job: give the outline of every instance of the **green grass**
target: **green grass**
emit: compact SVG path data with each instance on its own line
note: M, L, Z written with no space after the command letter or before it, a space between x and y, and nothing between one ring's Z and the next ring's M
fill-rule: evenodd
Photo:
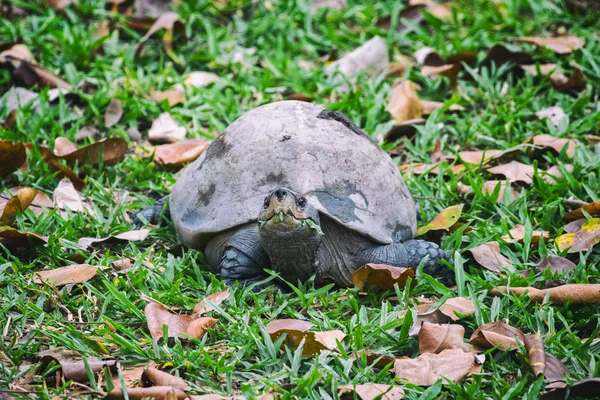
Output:
M62 99L55 107L20 108L15 128L0 130L0 139L53 146L58 136L72 138L83 125L99 126L102 135L127 138L126 129L137 125L144 134L160 112L169 111L195 137L214 137L241 114L259 105L284 98L286 92L302 92L329 108L342 111L370 134L383 131L392 117L385 111L394 78L359 76L357 91L338 93L317 58L334 51L340 56L379 34L386 39L391 56L409 55L426 45L446 56L465 50L478 51L481 59L489 46L520 36L547 36L562 27L587 41L583 49L564 56L526 44L513 47L531 51L537 58L567 67L571 61L579 64L589 79L585 92L559 93L545 79L515 77L504 68L462 71L456 95L447 80L421 78L418 68L409 68L405 76L421 85L420 97L438 101L454 99L467 110L459 113L435 112L412 140L402 139L398 162L427 162L438 138L448 154L471 148L503 149L519 145L535 134L544 133L581 140L574 159L544 151L532 155L524 150L515 159L544 169L552 165L573 164L575 170L555 185L536 178L515 202L507 198L499 205L493 196L477 194L469 200L457 193L458 182L477 187L492 177L476 167L457 175L406 177L427 222L448 206L465 203L463 218L473 230L462 229L441 238L442 247L453 251L464 267L464 282L456 290L476 302L477 313L461 321L468 337L480 324L502 320L526 332L541 332L547 351L565 362L574 381L600 375L600 343L583 339L599 337L599 307L591 306L535 304L518 297L488 297L488 290L499 285L534 286L556 278L571 283L598 283L599 250L582 253L577 270L558 276L540 275L524 278L515 272L501 275L484 270L470 258L469 248L504 236L516 223L551 232L553 238L562 233L565 199L572 197L588 202L600 200L600 147L585 143L583 134L598 134L600 115L597 111L600 47L597 16L570 14L559 1L505 0L500 7L484 0L456 1L452 19L442 22L428 15L425 23L401 32L376 28L375 21L400 9L395 1L353 2L345 9L321 11L311 16L308 1L263 1L232 11L220 11L208 1L192 0L178 8L189 40L173 44L181 65L168 56L157 36L150 40L142 57L133 59L135 45L142 35L126 28L127 17L109 11L101 0L83 0L58 14L41 1L12 0L28 11L27 17L0 20L0 43L24 43L38 62L75 86L85 78L97 80L95 92L80 93L82 117ZM315 288L309 281L294 292L234 290L231 299L210 315L221 320L203 339L152 343L143 313L146 297L189 311L204 295L227 289L220 279L208 272L201 253L189 250L174 256L167 251L178 243L171 224L153 230L145 242L113 244L85 252L75 245L80 237L102 237L133 229L128 215L168 193L177 176L152 162L132 156L114 167L77 165L75 171L89 176L83 194L91 199L95 212L65 219L55 212L36 218L30 210L19 217L15 227L52 237L47 245L28 252L12 252L0 245L0 351L9 361L0 363L0 390L23 378L38 352L51 348L68 348L86 355L118 357L122 364L171 363L196 393L244 394L249 397L278 387L285 398L335 399L338 387L350 383L393 383L393 375L347 358L363 349L397 357L418 355L418 342L397 317L409 296L445 296L447 290L418 275L414 290L360 295L357 289ZM498 351L488 354L482 372L458 384L423 388L405 385L406 399L495 399L538 398L545 383L533 377L523 356ZM304 318L314 323L317 330L341 329L347 336L337 354L327 352L314 359L302 359L289 348L281 354L270 340L264 325L277 318ZM88 263L105 267L93 281L58 291L31 282L34 271L73 264L74 255ZM185 104L172 107L146 99L151 88L166 90L192 71L213 71L224 79L204 89L187 89ZM30 186L51 194L60 179L46 167L39 154L28 154L28 169L17 171L0 184L0 191L16 186ZM557 253L551 241L537 244L501 244L501 252L514 263L515 271L532 269L543 256ZM539 109L559 105L569 118L559 129L534 117ZM120 122L109 130L103 127L103 113L114 96L123 102L124 115ZM42 398L67 395L68 388L46 387L38 374L28 387ZM99 21L109 21L114 28L103 42L104 54L97 53L98 39L91 39ZM114 272L110 263L123 257L135 258L135 267L125 272ZM0 93L17 83L7 69L0 69ZM233 53L244 48L256 48L245 64L231 62ZM137 200L131 203L115 201L115 193L133 195ZM301 60L315 65L303 70ZM141 265L147 257L155 268ZM1 108L0 120L9 113Z

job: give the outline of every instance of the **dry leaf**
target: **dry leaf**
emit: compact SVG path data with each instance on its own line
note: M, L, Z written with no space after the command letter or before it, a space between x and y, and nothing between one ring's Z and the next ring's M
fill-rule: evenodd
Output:
M168 386L179 389L185 391L189 389L189 387L186 382L182 379L178 377L172 375L166 372L156 369L145 369L141 376L141 381L144 387L159 386Z
M45 244L49 241L47 236L41 236L32 232L20 231L16 229L8 228L0 228L0 243L4 246L9 249L17 249L21 247L27 247L30 245Z
M210 303L218 305L230 298L230 293L226 291L224 292L219 292L211 294L202 300L194 307L193 312L199 316L203 315L210 311L214 310L214 307Z
M71 380L80 383L89 383L89 378L85 364L80 354L72 351L49 350L40 354L40 370L43 371L48 369L52 363L60 366L56 373L57 381L67 381ZM100 360L94 357L88 357L86 361L94 375L101 373L105 367L112 373L116 373L118 366L116 360Z
M215 318L203 317L196 318L192 315L178 314L172 314L162 305L157 303L151 302L146 307L144 311L147 320L148 328L153 339L158 340L163 337L163 325L167 325L169 337L177 337L184 338L188 337L197 338L201 338L205 334L207 329L213 326L219 321Z
M62 178L68 178L72 182L74 187L78 190L82 190L85 185L85 181L80 178L69 168L59 162L59 158L54 155L49 149L39 146L41 147L36 147L37 150L44 159L44 161L48 166L51 171L60 173L57 175ZM30 150L31 150L35 147L29 143L25 146Z
M553 149L559 153L566 147L565 152L566 155L571 158L574 156L575 148L577 144L576 140L569 139L557 138L547 134L541 134L533 137L533 141L534 145Z
M512 182L522 182L526 184L531 184L534 173L534 167L530 165L525 164L515 161L513 161L507 164L502 164L492 168L488 168L487 171L493 174L499 175L503 175Z
M436 175L446 175L446 172L449 170L455 175L465 170L466 168L464 165L460 164L449 167L448 165L443 162L441 162L434 164L427 164L419 163L406 165L402 165L399 167L403 170L408 169L415 175L419 175L426 174L430 173Z
M488 196L493 195L493 194L499 185L499 191L495 202L502 203L504 197L504 193L507 187L511 190L511 197L513 201L517 199L520 195L520 193L509 185L507 181L485 181L482 186L481 192ZM460 183L458 183L457 188L458 192L464 195L474 195L474 190L471 186Z
M123 114L122 104L120 100L113 98L111 100L104 116L104 123L107 128L112 126L118 123L121 118Z
M422 235L432 230L445 230L451 227L457 222L461 215L463 207L463 204L458 204L460 205L451 206L447 208L441 212L430 222L428 224L417 229L417 236Z
M559 37L546 38L532 37L523 37L515 39L515 41L523 43L530 43L539 46L548 48L552 50L558 54L568 54L575 50L579 49L584 46L584 41L578 37L572 36L561 36Z
M381 369L385 368L389 365L394 363L395 359L394 357L386 355L364 351L358 351L356 357L354 354L350 354L349 357L350 360L355 360L359 357L362 361L362 357L366 357L366 361L365 365L370 366L374 368Z
M2 198L0 198L0 223L6 225L12 225L15 221L18 213L22 213L32 204L38 193L37 189L23 187L19 189L16 194L6 201Z
M103 139L78 149L74 144L70 142L67 138L61 137L56 139L54 154L58 157L70 163L78 162L80 164L90 163L92 165L98 165L101 158L103 165L113 165L123 160L127 151L127 142L120 138L109 138Z
M456 321L466 316L471 315L475 313L475 308L473 303L471 299L463 297L455 297L447 300L439 307L439 311L450 318L452 321Z
M172 54L172 42L173 32L177 31L180 35L184 36L184 28L178 14L174 12L168 12L161 15L154 23L149 30L138 43L135 50L134 57L135 58L139 56L150 37L160 30L165 30L165 34L163 36L163 42L167 53Z
M462 151L458 153L459 158L461 159L463 163L482 165L489 163L490 161L497 160L503 157L511 156L519 152L519 148L511 148L506 150L492 150Z
M600 241L600 218L591 218L584 223L579 231L572 233L567 233L560 236L555 239L555 246L561 251L567 250L568 253L572 253L589 250Z
M197 71L189 74L185 76L184 81L185 83L197 88L204 87L212 83L219 81L221 78L216 74L211 72Z
M442 324L453 321L456 321L475 312L475 307L470 299L462 297L458 297L449 299L437 309L433 308L436 302L426 299L419 299L419 304L410 309L416 311L416 315L412 326L409 332L410 336L414 336L418 335L423 323L426 322L438 324ZM406 310L400 313L399 318L404 318L406 312L411 310Z
M469 346L463 342L465 330L461 325L455 324L448 324L440 325L427 322L423 322L423 323L418 336L419 344L419 349L421 353L439 353L444 350L449 349L461 349L466 352L470 350Z
M185 392L180 389L169 386L152 386L154 387L140 388L127 388L126 391L128 400L143 400L147 399L160 400L182 400L190 398ZM104 397L104 400L125 400L126 398L122 388L115 388Z
M580 218L565 225L563 229L566 232L574 233L580 231L582 226L588 220L585 218Z
M568 76L561 72L558 66L554 64L530 65L519 65L520 68L526 72L534 76L549 76L550 81L557 90L566 91L577 90L581 90L585 89L587 79L584 73L578 65L573 63L572 65L574 70L572 74Z
M159 164L168 167L178 167L191 162L198 158L208 147L212 143L208 140L204 139L190 139L179 142L160 145L143 151L145 158L154 154L154 160Z
M574 171L574 166L569 164L565 164L561 166L554 166L545 171L542 179L550 184L554 184L560 180L564 178L564 176L561 170L561 167L568 172L571 173Z
M25 147L19 143L14 143L10 141L0 140L0 178L4 178L20 168L26 162L26 154Z
M514 350L518 348L517 341L523 343L525 339L525 335L519 330L503 322L490 322L476 329L469 340L474 344L485 349L492 348L498 346L500 350Z
M408 6L418 6L425 7L426 11L432 15L439 19L445 19L451 17L452 13L451 12L449 3L439 3L433 0L410 0Z
M552 400L575 399L588 398L593 399L598 397L598 393L600 393L600 378L591 378L587 379L584 379L577 382L570 386L563 382L555 382L556 386L551 388L553 389L545 393L539 398L542 400ZM554 384L546 385L546 389L550 388Z
M153 143L171 143L181 141L185 138L187 133L185 127L180 126L171 115L170 113L166 112L160 115L153 123L148 133L148 139Z
M544 345L543 341L539 332L534 334L525 335L524 340L524 345L527 350L529 358L529 362L533 372L536 377L544 373L546 368L546 362L544 349Z
M547 108L543 109L535 113L538 118L541 119L547 118L555 126L559 126L562 119L567 115L562 108L558 106L554 106Z
M584 211L591 215L600 215L600 201L596 201L591 203L586 204L564 215L563 219L566 221L575 221L580 219L585 218Z
M375 287L384 290L390 290L394 288L394 284L398 284L399 289L404 287L409 276L411 279L411 288L416 284L415 277L415 273L413 268L406 268L396 267L384 264L367 264L357 269L353 274L352 279L355 286L362 290L366 287L372 288Z
M47 0L48 5L54 10L57 11L63 10L64 8L70 4L71 4L71 0Z
M171 107L178 104L183 104L185 101L185 92L183 88L180 84L178 88L177 85L175 88L165 91L156 91L152 89L150 94L152 99L158 102L166 99Z
M499 67L507 63L518 64L529 64L533 62L533 57L529 53L523 52L514 52L510 50L504 46L500 44L496 44L486 51L486 56L482 62L481 65L488 68L492 65L492 63Z
M562 362L552 355L546 352L545 357L546 368L544 374L544 380L550 382L561 381L565 381L565 375L570 375L567 369Z
M341 58L325 68L326 73L330 78L338 72L347 78L351 78L363 70L368 69L372 69L373 74L379 74L387 70L389 62L389 57L386 43L384 39L378 36L376 36L351 52L346 54ZM339 88L341 90L348 89L344 86ZM342 81L340 78L336 81Z
M424 106L416 92L418 85L410 81L403 81L393 89L390 101L386 108L395 120L401 123L419 118L424 114Z
M512 262L501 254L500 253L499 242L493 241L469 249L474 258L480 265L489 270L495 272L505 272L503 270L512 266Z
M552 255L541 260L537 266L535 270L539 273L549 268L552 273L567 271L576 268L576 264L569 260L563 257Z
M343 9L347 7L347 1L345 0L313 0L312 7L312 11L315 12L320 9L324 8L331 9Z
M134 8L135 10L135 18L157 18L166 13L171 12L171 4L178 1L166 0L135 0Z
M421 71L421 75L424 77L436 78L439 76L443 76L448 77L453 87L457 82L457 77L462 68L460 64L445 64L438 66L432 66L426 65L422 67Z
M69 91L72 90L72 86L60 78L54 75L49 71L35 64L28 49L23 45L16 45L11 48L0 53L0 64L8 64L12 66L12 74L24 82L28 86L39 85L65 89Z
M70 180L65 178L60 181L53 194L54 207L64 210L67 209L75 213L82 212L91 210L89 206L85 204L82 198L75 188L73 184ZM61 214L64 218L68 217L68 213L61 212Z
M518 224L510 230L508 235L505 235L501 237L504 241L509 242L516 242L523 243L525 236L525 227L519 224ZM550 233L546 231L532 231L531 243L535 244L539 242L540 238L543 238L546 242L550 237Z
M111 241L142 241L146 239L149 233L149 229L141 229L137 230L133 230L103 238L89 238L85 237L78 240L78 245L84 249L86 249L99 243L103 243Z
M354 399L353 393L361 400L398 400L404 398L404 393L401 387L392 385L369 383L370 384L348 385L340 386L338 389L338 395L342 400L347 399Z
M394 368L396 378L406 382L421 386L429 386L434 384L439 380L444 378L453 382L457 383L470 374L474 366L475 360L474 354L460 349L447 349L438 354L425 353L414 359L397 359L395 363Z
M75 141L78 142L82 142L86 140L84 139L95 139L99 137L99 129L93 126L84 126L76 132L75 137ZM56 146L56 141L55 144Z
M319 354L322 350L335 350L337 347L337 341L342 341L346 335L342 332L338 330L319 332L311 332L307 331L314 325L307 321L288 319L274 320L266 326L267 330L273 341L286 332L287 336L282 346L286 345L296 350L304 340L302 357L312 357Z
M38 190L36 195L33 200L27 207L37 216L47 212L48 210L53 208L53 202L48 195ZM27 201L21 197L28 197L28 191L34 189L22 187L14 187L9 189L9 192L14 196L19 197L20 201ZM23 205L26 203L22 203L22 207Z
M35 273L33 278L34 282L40 284L47 283L56 286L62 286L68 284L78 284L92 279L97 273L98 267L92 266L88 264L77 264L55 269L42 271Z
M496 296L500 297L507 293L519 296L527 295L533 302L543 302L546 295L550 293L549 300L552 304L561 305L570 302L573 304L600 304L600 284L569 284L547 289L539 289L532 287L511 287L510 289L505 286L500 286L496 289L490 290L490 295Z

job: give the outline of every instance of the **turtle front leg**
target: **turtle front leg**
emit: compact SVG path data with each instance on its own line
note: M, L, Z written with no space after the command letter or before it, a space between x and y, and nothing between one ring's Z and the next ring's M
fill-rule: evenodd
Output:
M134 223L137 228L144 226L146 222L155 225L159 224L161 219L161 215L166 218L170 219L169 205L169 196L166 196L156 201L152 206L143 208L139 212L135 214L134 219Z
M365 250L361 255L361 265L372 263L386 264L399 267L409 268L416 268L427 255L429 257L424 266L424 272L435 277L442 283L448 286L455 284L454 272L439 261L446 260L451 264L453 263L452 258L436 244L422 240L410 240L402 243L396 243L388 245L376 246Z

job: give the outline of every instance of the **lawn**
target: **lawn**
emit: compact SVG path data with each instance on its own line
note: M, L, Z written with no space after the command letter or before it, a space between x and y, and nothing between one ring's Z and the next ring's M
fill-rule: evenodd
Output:
M0 208L5 206L18 187L32 188L53 198L46 208L35 204L0 221L0 398L102 398L116 385L137 386L133 367L154 366L185 380L187 394L234 396L321 399L338 398L339 387L373 383L401 386L405 399L537 399L553 385L562 387L545 399L563 399L567 390L600 399L600 380L580 381L600 376L600 295L595 285L600 284L599 220L600 202L599 14L570 8L561 0L456 0L443 6L409 7L405 1L350 2L346 7L313 9L310 1L230 1L181 0L172 6L179 20L140 43L151 24L136 18L131 1L78 0L62 8L55 0L4 0L0 6L0 121ZM438 243L453 256L457 285L449 289L418 269L411 285L399 284L392 289L316 287L312 282L290 282L290 290L229 288L207 268L203 253L180 247L173 225L166 217L135 238L85 244L81 238L105 238L134 230L134 213L168 194L185 160L152 157L148 134L185 135L194 155L241 115L259 105L299 97L345 114L394 157L423 215L422 227L449 207L463 205L452 224L436 224L423 237ZM493 341L479 351L486 359L469 375L455 383L443 380L423 386L404 382L394 372L393 363L374 364L367 359L365 351L397 359L419 357L422 337L410 334L418 311L410 311L418 297L428 297L438 306L458 296L470 299L472 312L454 318L467 339L483 324L500 321L544 343L546 374L532 371L532 349L513 337L510 349ZM162 303L172 314L189 314L207 295L230 291L228 300L214 302L206 313L212 326L195 338L152 339L146 309L150 302ZM329 349L303 358L303 349L285 345L286 336L271 337L267 325L278 318L311 321L313 331L339 330L346 336ZM328 65L377 36L384 39L390 57L389 73L366 69L351 78L329 73ZM74 283L41 282L39 272L83 263L93 266L91 276ZM562 302L543 292L538 298L492 292L500 287L570 288ZM85 379L68 379L65 355L81 361ZM36 64L21 61L7 53L16 43L26 46ZM9 104L17 86L38 97L18 107ZM111 137L111 141L69 158L73 150L64 137L80 147ZM94 373L93 358L118 361L121 367ZM550 359L565 367L569 375L550 383ZM516 40L525 37L555 38L563 47ZM558 256L556 272L536 267L547 256ZM15 240L7 240L8 225L24 233ZM593 204L575 217L564 217L588 202ZM27 159L5 158L9 147ZM579 38L565 49L564 36ZM568 224L579 218L589 219L584 226ZM441 102L430 111L423 100ZM519 241L513 228L524 227ZM61 363L46 362L50 353ZM52 87L68 88L59 95ZM464 151L489 150L485 155Z

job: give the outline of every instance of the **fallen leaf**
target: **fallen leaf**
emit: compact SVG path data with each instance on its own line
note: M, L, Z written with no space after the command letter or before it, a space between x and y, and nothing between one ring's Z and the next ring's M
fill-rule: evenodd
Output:
M428 13L439 19L445 19L450 18L452 14L450 8L450 3L439 3L435 1L431 0L410 0L408 6L420 6L425 8Z
M554 184L560 180L565 178L562 172L561 167L567 172L572 173L574 169L573 165L565 164L561 166L553 166L547 170L548 171L543 172L542 179L550 184Z
M282 347L286 345L296 350L304 340L303 350L302 353L303 357L312 357L319 354L322 350L335 350L337 347L337 341L342 341L346 335L342 331L336 330L317 332L307 331L314 325L307 321L288 319L274 320L266 326L268 332L272 340L276 340L280 336L285 333L287 334L286 340L282 343Z
M555 239L555 246L561 251L567 250L568 253L574 253L591 249L596 244L600 241L600 218L591 218L584 223L579 231L572 233L567 233L560 236Z
M154 387L138 388L126 388L127 397L125 397L123 388L115 388L104 397L104 400L123 400L127 399L132 400L142 400L146 399L161 400L182 400L190 398L185 392L180 389L169 386L152 386Z
M50 270L41 271L35 273L33 279L35 283L42 284L47 283L56 286L62 286L68 284L78 284L92 279L97 273L98 267L87 264L77 264Z
M460 349L448 349L436 354L428 353L422 354L415 359L396 359L394 367L395 377L403 382L421 386L429 386L434 384L439 380L444 378L453 382L457 383L470 374L474 366L475 360L474 354Z
M452 321L456 321L466 316L471 315L475 313L475 307L471 299L464 297L455 297L447 300L439 307L439 311L450 318Z
M561 72L558 66L554 64L530 65L519 65L520 68L526 72L534 76L548 76L553 86L558 90L564 91L579 90L585 89L587 78L579 66L573 63L572 65L573 69L573 73L568 76Z
M574 399L589 398L593 399L597 398L600 391L600 378L590 378L578 381L570 386L563 382L555 382L554 384L558 384L557 387L552 387L552 389L542 394L540 398L542 400L553 400ZM548 385L546 389L550 388L553 384Z
M329 9L343 9L347 7L347 1L345 0L314 0L312 4L312 11L315 12L320 9L324 8Z
M563 257L552 255L541 260L536 267L535 271L539 273L547 269L548 269L553 273L567 271L576 268L576 264L569 260Z
M95 139L99 137L99 129L93 126L84 126L76 132L75 137L75 141L78 142L82 142L86 140L84 139Z
M56 139L54 154L58 157L70 163L78 162L80 164L90 163L92 165L98 165L101 159L103 164L108 165L113 165L123 160L127 151L127 142L120 138L106 138L80 148L79 149L71 142L66 138L60 137Z
M512 266L512 262L501 254L500 251L499 242L493 241L469 249L474 258L480 265L489 270L495 272L505 272L503 270Z
M338 389L338 395L342 400L347 399L354 399L353 393L361 400L398 400L404 398L404 393L401 387L392 385L370 383L368 384L348 385L340 386Z
M366 287L372 288L373 287L379 288L382 290L390 290L394 288L394 284L398 284L399 289L404 287L409 276L411 279L411 288L416 284L415 277L415 273L413 268L406 268L396 267L384 264L366 264L357 269L352 275L352 279L355 286L362 290Z
M467 168L461 164L454 165L450 167L442 162L434 164L424 164L420 163L400 166L401 169L408 169L411 167L410 171L415 175L419 175L426 174L430 173L436 175L445 175L448 170L452 172L455 175L465 170Z
M524 226L518 224L510 230L508 235L505 235L501 237L503 241L510 242L516 242L523 243L526 234ZM546 231L537 231L533 230L531 234L531 243L535 244L539 242L540 238L543 238L546 242L550 237L550 233Z
M574 36L562 36L558 37L547 38L533 37L524 37L516 38L515 41L523 43L528 43L548 48L558 54L568 54L575 50L582 48L584 44L583 40Z
M178 167L190 163L199 157L208 147L212 143L208 140L204 139L191 139L173 143L159 145L148 149L142 150L145 158L154 155L154 160L159 164L168 167Z
M391 98L386 108L395 120L401 123L419 118L424 114L424 106L417 94L418 85L410 81L406 80L397 85L392 91Z
M347 78L351 78L360 72L366 69L371 69L373 74L377 75L382 73L387 70L389 62L389 58L386 41L377 35L364 44L326 67L325 72L328 77L333 77L338 73ZM348 90L347 86L341 86L339 90ZM337 77L335 82L342 82L341 77Z
M172 39L175 30L185 39L185 32L183 24L180 19L178 14L174 12L167 12L159 16L149 30L136 45L134 56L135 59L140 55L148 40L157 32L164 29L163 42L167 53L172 54Z
M110 102L104 116L104 122L106 127L108 128L118 123L121 118L123 114L122 104L120 100L113 98Z
M517 51L518 52L513 52L503 45L497 44L487 50L485 58L481 63L482 66L489 68L493 64L499 67L507 63L511 63L517 65L523 65L533 63L533 57L529 53Z
M117 260L111 263L112 267L119 271L123 271L129 269L134 266L133 265L133 260L129 258L122 258L124 259Z
M550 382L561 381L565 381L565 375L570 375L567 369L561 361L552 355L546 352L545 357L546 367L544 373L544 380Z
M441 212L430 222L424 226L418 228L416 234L417 236L422 235L432 230L445 230L449 228L455 224L458 220L462 214L463 204L458 204L460 205L451 206L447 208Z
M219 292L211 294L202 300L194 307L193 312L199 316L201 316L214 309L213 305L209 304L211 303L215 305L219 305L230 297L230 293L226 291L224 292Z
M502 203L504 197L504 193L507 188L509 188L511 192L511 197L513 201L520 197L520 193L509 185L507 181L485 181L482 185L481 191L479 191L480 195L482 193L488 196L492 196L498 186L499 186L498 194L495 202ZM476 190L470 186L463 184L459 182L457 186L458 192L466 196L474 194Z
M38 190L31 188L20 188L16 194L6 201L0 197L0 223L6 225L12 225L15 221L18 213L24 212L30 205L38 194Z
M84 203L82 198L75 188L72 182L68 179L65 178L60 181L53 194L54 207L64 210L67 209L75 213L83 212L90 209L90 207ZM61 215L66 218L68 217L68 213L61 212Z
M170 113L166 112L160 115L153 123L148 133L148 139L153 143L173 143L185 139L187 133L185 127L180 126L171 115Z
M70 4L71 4L71 0L47 0L48 5L54 10L56 11L60 11Z
M417 64L424 66L440 67L446 64L451 64L445 61L443 57L436 52L433 48L429 47L422 47L414 53L414 58Z
M26 153L25 148L22 144L4 140L0 140L0 177L4 178L20 168L26 162Z
M28 206L29 210L30 208L36 216L46 213L50 209L54 208L53 202L48 195L41 191L37 189L37 193L33 199ZM14 196L19 197L21 203L23 201L22 205L23 207L28 200L23 199L23 196L26 197L29 195L29 191L34 189L23 187L14 187L9 189L9 192Z
M527 295L533 302L543 302L549 292L549 301L556 305L561 305L570 302L573 304L600 304L600 284L568 284L547 289L539 289L532 287L514 287L508 288L505 286L500 286L496 289L490 290L490 295L500 297L507 293L517 296L522 296Z
M168 326L168 333L169 337L178 337L183 338L190 337L199 339L206 333L207 329L213 326L219 321L215 318L203 317L196 318L192 315L180 314L172 314L162 305L157 303L151 302L146 307L144 311L147 320L148 328L153 339L158 340L163 337L163 325Z
M436 302L428 299L418 299L419 304L409 310L406 310L400 313L399 318L403 318L407 311L415 310L417 315L413 317L413 325L409 332L409 336L418 336L423 323L427 322L435 324L442 324L458 320L475 312L474 305L470 299L462 297L448 299L444 304L434 309Z
M36 147L37 150L43 158L49 169L54 172L58 172L59 177L64 178L68 178L72 182L74 187L78 190L82 190L85 185L85 181L83 180L77 175L69 168L59 162L60 159L53 154L49 149L39 146L41 147ZM33 150L34 146L29 144L25 146L30 150Z
M423 322L422 326L418 335L419 345L419 349L421 353L439 353L444 350L449 349L461 349L467 353L469 350L469 346L465 343L463 341L465 330L461 325L455 324L447 324L441 325L427 322Z
M171 11L172 11L171 5L175 2L171 0L135 0L134 6L136 18L158 18L162 15Z
M59 367L54 376L58 377L55 381L72 381L85 384L89 382L89 378L83 358L80 354L73 351L63 350L51 350L40 353L40 371L47 370L53 363ZM86 360L92 373L95 375L102 372L104 368L108 369L111 373L117 373L118 364L116 360L100 360L94 357L88 357ZM47 377L52 379L52 376Z
M86 249L99 243L103 243L111 241L142 241L146 239L149 233L149 229L141 229L137 230L133 230L103 238L91 238L85 237L78 240L78 245L84 249Z
M544 349L544 345L543 341L539 332L535 334L529 334L524 336L524 344L529 356L529 363L532 369L534 376L538 376L544 373L546 368L546 361Z
M0 64L9 64L12 68L12 74L24 82L25 85L30 86L36 85L47 86L54 88L61 88L69 91L73 89L69 83L56 76L49 71L35 64L28 49L23 45L18 44L0 53Z
M385 368L389 365L394 363L395 358L391 356L363 351L358 351L356 357L354 354L350 354L349 357L350 360L355 360L359 358L361 359L366 358L366 362L365 365L370 366L374 368L381 369Z
M547 134L541 134L533 137L533 145L540 146L553 149L560 154L566 146L565 153L566 155L571 158L574 156L575 148L577 144L576 140L560 138L557 138Z
M4 246L9 249L17 249L21 247L29 247L29 245L46 244L48 241L48 237L39 235L32 232L24 231L20 231L16 229L8 228L0 228L0 243Z
M591 215L600 215L600 201L596 201L591 203L586 204L581 207L574 210L564 215L563 219L566 221L575 221L579 219L585 218L584 211Z
M525 335L519 330L503 322L490 322L476 329L469 340L474 344L485 349L492 348L498 346L500 350L506 351L507 350L511 351L518 349L517 340L521 343L523 343L525 339Z
M178 377L172 375L166 372L156 369L145 369L141 376L141 382L144 387L159 386L168 386L179 389L185 391L189 389L188 384L182 379Z
M171 107L178 104L183 104L185 101L185 92L183 88L180 84L178 88L177 85L175 88L165 91L156 91L152 89L150 94L152 99L158 102L166 99Z
M462 68L460 64L445 64L440 66L431 66L427 65L423 66L421 70L421 74L423 77L436 78L439 76L443 76L448 78L453 86L455 86L457 82L457 77Z
M210 84L218 81L221 79L220 76L211 72L197 71L189 74L185 76L184 81L185 83L197 88L205 87Z
M513 161L507 164L502 164L495 167L489 168L486 170L489 172L496 175L503 175L512 182L522 182L526 184L531 184L534 173L534 167L530 165L525 164L515 161Z
M563 118L566 117L566 114L562 108L558 106L554 106L547 108L543 109L535 113L539 119L543 119L547 118L555 126L559 126Z
M484 165L494 160L497 160L503 157L511 156L519 152L519 148L512 148L505 150L494 150L492 149L488 150L462 151L458 153L459 158L464 163L482 165Z

